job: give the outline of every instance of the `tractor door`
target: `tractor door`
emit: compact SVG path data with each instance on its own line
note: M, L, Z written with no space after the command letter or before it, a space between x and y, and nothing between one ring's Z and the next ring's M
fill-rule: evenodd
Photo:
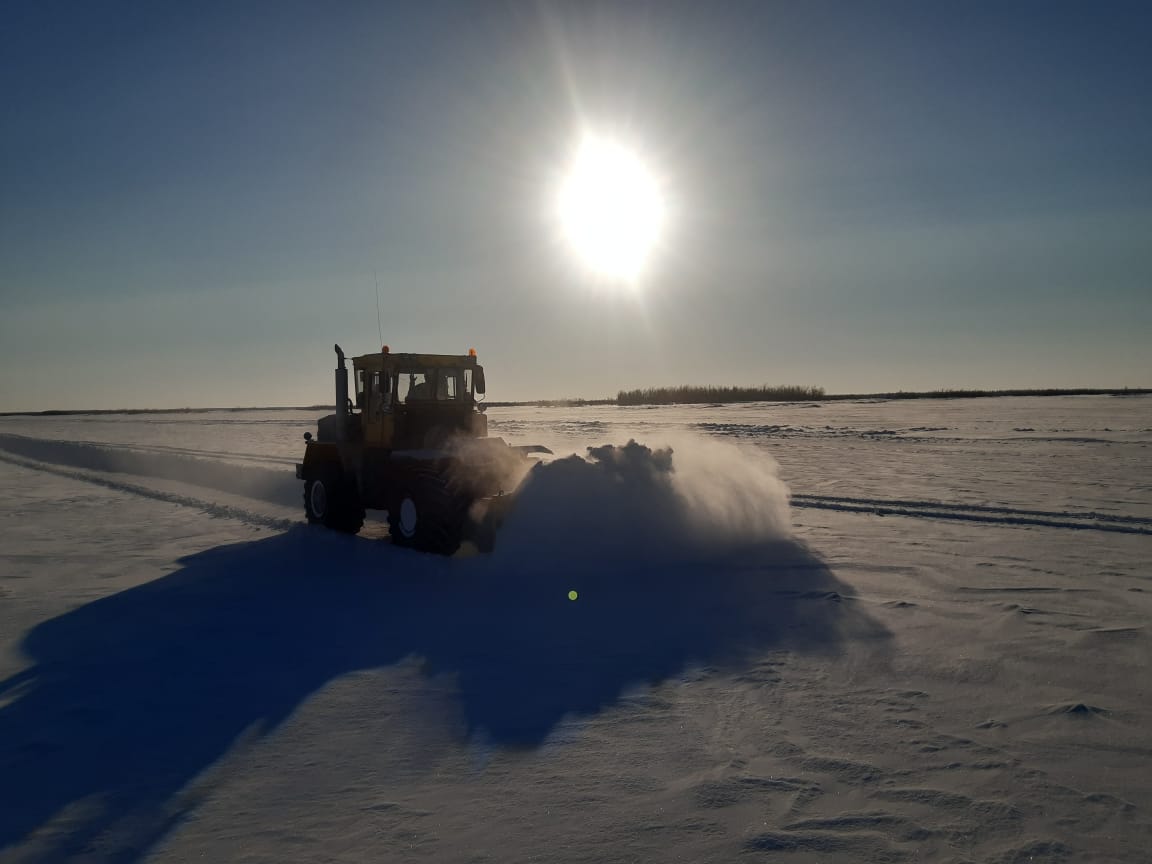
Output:
M393 435L394 423L392 383L386 371L365 371L365 397L364 412L365 446L391 448Z

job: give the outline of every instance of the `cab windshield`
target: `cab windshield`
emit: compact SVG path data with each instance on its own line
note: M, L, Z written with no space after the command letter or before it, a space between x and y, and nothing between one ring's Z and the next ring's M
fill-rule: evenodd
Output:
M401 403L443 401L452 402L473 400L473 377L471 369L443 368L435 368L418 371L403 371L398 373L396 389L397 401Z

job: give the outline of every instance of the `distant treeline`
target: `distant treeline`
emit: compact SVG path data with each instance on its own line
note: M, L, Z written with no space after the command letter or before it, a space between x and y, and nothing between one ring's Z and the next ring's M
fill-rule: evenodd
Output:
M931 391L901 391L882 393L856 394L834 394L824 398L831 400L878 399L954 399L1023 396L1064 396L1097 395L1123 396L1152 394L1152 389L1130 388L1112 388L1108 389L1090 388L1045 388L1041 389L972 390L966 389L942 389Z
M822 387L793 385L744 387L728 386L683 386L673 387L645 388L618 392L616 401L617 405L654 405L745 402L766 401L802 401L823 399L826 393Z

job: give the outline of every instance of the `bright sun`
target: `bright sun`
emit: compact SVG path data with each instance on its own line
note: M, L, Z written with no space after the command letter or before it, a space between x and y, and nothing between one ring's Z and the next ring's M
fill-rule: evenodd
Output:
M644 163L634 152L610 140L589 136L583 140L561 185L558 200L558 215L565 239L585 264L598 275L609 280L636 283L659 239L665 222L665 204L659 183Z

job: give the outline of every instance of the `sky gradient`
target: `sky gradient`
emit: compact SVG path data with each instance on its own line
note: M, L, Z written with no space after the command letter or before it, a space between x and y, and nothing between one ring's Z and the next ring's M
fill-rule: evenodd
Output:
M1119 2L387 3L4 3L0 47L0 410L313 404L331 400L332 342L355 354L378 350L374 271L380 283L384 339L395 351L480 352L492 400L605 396L627 388L680 383L821 385L831 392L1013 387L1152 386L1152 4ZM620 137L639 149L665 183L671 211L664 242L635 291L592 280L559 241L549 208L563 169L584 129Z

